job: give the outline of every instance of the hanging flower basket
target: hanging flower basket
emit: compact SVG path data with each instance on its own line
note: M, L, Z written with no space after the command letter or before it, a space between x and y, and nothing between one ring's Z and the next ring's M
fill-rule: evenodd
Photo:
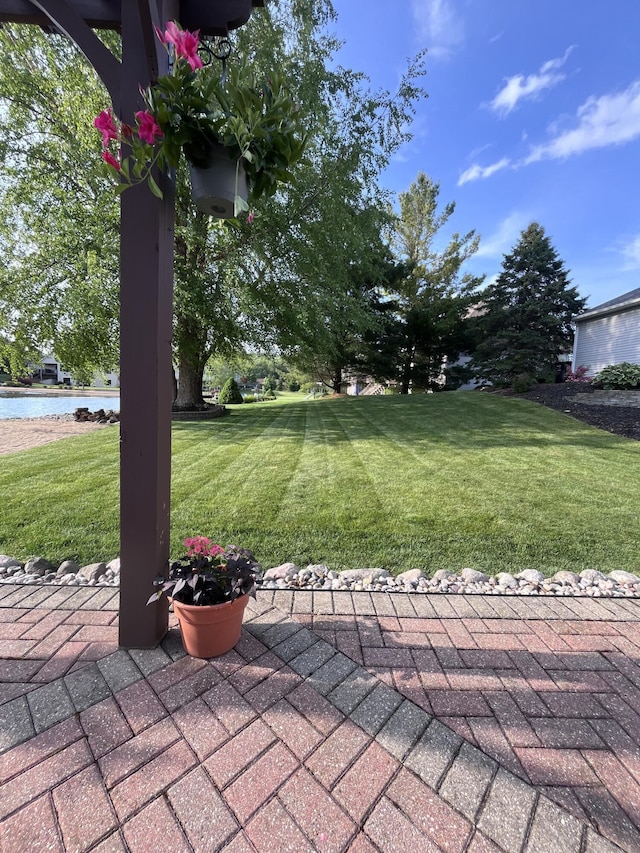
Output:
M222 144L216 144L212 148L205 164L189 164L191 179L191 191L193 199L199 210L216 218L231 218L237 215L238 209L247 206L248 190L246 173L243 161L232 159L228 150Z

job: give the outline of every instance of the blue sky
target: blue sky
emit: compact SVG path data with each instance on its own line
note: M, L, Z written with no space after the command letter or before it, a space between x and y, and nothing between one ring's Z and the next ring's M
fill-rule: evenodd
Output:
M591 307L640 286L640 0L343 0L333 0L339 18L333 31L346 42L337 59L345 66L366 72L374 85L394 90L408 57L427 47L425 87L429 97L418 106L412 141L403 148L383 177L383 184L397 193L406 190L421 170L440 183L440 203L457 202L447 234L475 229L482 237L479 251L467 268L492 280L500 270L504 254L514 247L523 228L534 220L542 225L570 273L571 280Z

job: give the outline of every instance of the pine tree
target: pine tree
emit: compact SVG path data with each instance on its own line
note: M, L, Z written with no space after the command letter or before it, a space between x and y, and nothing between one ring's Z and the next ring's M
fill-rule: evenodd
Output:
M497 385L511 385L516 377L527 378L531 381L552 381L560 354L570 351L573 341L572 318L584 308L585 300L580 297L576 288L570 285L569 275L551 242L540 225L533 221L522 233L519 241L511 253L504 256L502 271L495 282L481 294L483 313L476 319L476 345L473 357L473 364L479 376Z

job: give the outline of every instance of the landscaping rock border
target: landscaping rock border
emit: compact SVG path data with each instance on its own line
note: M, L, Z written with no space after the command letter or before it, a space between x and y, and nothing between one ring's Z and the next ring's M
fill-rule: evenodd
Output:
M537 570L527 569L514 574L503 572L493 576L471 568L463 568L459 574L445 569L437 570L430 578L417 568L393 576L387 569L369 568L335 571L322 564L312 564L302 569L289 562L266 570L260 583L261 588L319 591L357 591L399 593L465 594L543 596L640 597L640 575L621 570L614 570L607 574L592 568L577 573L563 569L549 578ZM0 555L0 583L39 584L78 586L120 586L120 559L81 566L73 560L64 561L58 567L41 557L32 557L25 563L6 555Z

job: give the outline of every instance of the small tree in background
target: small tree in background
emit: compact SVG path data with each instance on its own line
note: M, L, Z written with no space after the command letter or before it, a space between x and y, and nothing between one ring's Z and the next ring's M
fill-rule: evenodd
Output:
M243 398L237 383L234 378L229 378L221 390L218 396L218 402L221 404L232 404L243 403Z
M527 377L532 381L547 381L553 378L559 355L571 349L573 341L572 317L583 310L586 302L570 284L568 273L541 225L533 222L522 233L519 241L511 253L504 256L503 268L496 281L478 296L485 311L475 321L475 344L473 364L479 376L497 385L512 385L516 377Z

